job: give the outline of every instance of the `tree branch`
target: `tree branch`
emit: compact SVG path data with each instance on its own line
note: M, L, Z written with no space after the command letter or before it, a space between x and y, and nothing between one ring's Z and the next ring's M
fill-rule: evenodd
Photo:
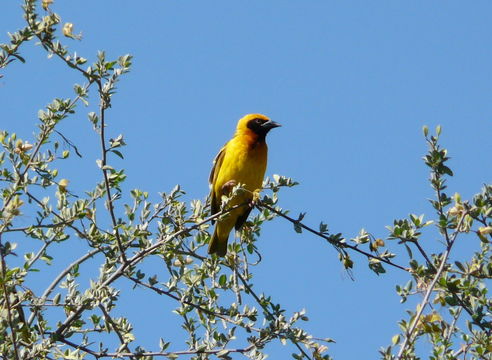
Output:
M128 345L125 341L119 330L119 329L112 319L110 315L102 304L100 304L99 307L103 313L104 316L106 320L111 326L116 333L119 339L121 344L123 345L125 350L130 353L131 353L131 351ZM134 359L134 356L130 356L131 359Z
M32 259L28 262L26 266L27 266L26 270L31 268L36 261L42 256L48 246L50 245L51 241L45 241L43 245Z
M248 291L262 308L272 319L276 319L276 317L271 312L263 303L256 293L255 293L241 274L237 273L238 278L239 278L245 287ZM296 340L294 336L292 336L292 332L290 328L290 326L287 331L289 340L295 345L298 349L307 359L311 359L311 358L302 348Z
M306 230L326 240L330 243L336 247L343 248L347 248L357 252L369 258L376 259L382 262L399 269L408 272L410 270L389 260L369 253L355 246L345 243L332 241L334 240L320 232L315 230L299 221L292 218L280 211L279 211L273 207L262 202L260 202L257 206L265 208L271 211L284 218L290 222L297 225Z
M183 299L173 294L172 293L143 282L131 276L127 276L128 279L132 281L136 284L140 285L152 290L157 293L161 295L165 295L172 298L180 303L193 307L197 310L209 315L214 316L218 318L231 324L245 328L245 326L239 322L235 321L228 317L223 314L212 311L201 306ZM251 327L247 327L248 330L252 330L258 332L262 331L260 329Z
M56 122L52 126L48 127L41 131L39 138L33 151L30 155L28 160L22 172L18 173L18 179L13 187L13 191L8 195L4 201L2 208L0 209L0 213L3 213L13 198L18 188L22 183L25 176L29 170L34 159L37 155L40 149L56 126ZM79 94L78 96L73 99L67 107L67 109L63 111L61 116L66 116L71 108L82 98ZM3 232L7 224L3 223L0 228L0 232ZM90 85L86 85L87 88Z
M108 105L106 102L101 82L98 82L99 91L100 95L100 118L101 122L100 131L100 140L102 153L101 168L103 174L106 191L107 198L108 208L113 226L113 230L116 238L118 248L120 252L121 260L122 263L126 263L128 261L126 257L125 250L123 246L117 225L117 222L114 210L113 200L111 194L111 188L107 171L106 167L107 163L107 151L105 141L105 110Z
M72 269L74 267L82 263L96 254L102 251L101 249L94 249L78 259L73 262L60 273L58 275L52 282L44 292L41 298L41 304L43 304L54 289ZM28 325L31 325L32 321L34 320L35 312L33 312L30 317L28 321Z
M169 357L185 355L195 355L200 354L215 355L219 353L223 354L232 353L245 353L251 351L255 347L254 343L244 348L226 349L200 350L187 350L171 352L137 352L133 353L129 352L126 353L122 352L115 352L111 353L107 352L97 352L90 349L82 345L77 344L70 341L63 337L58 340L76 349L79 349L93 356L98 359L101 358L106 358L110 357L114 358L129 357L153 357L151 356L160 357Z
M13 322L12 313L12 308L10 302L10 293L7 288L6 269L7 269L6 264L2 241L2 234L0 231L0 243L1 271L2 280L1 282L7 313L7 318L8 324L11 330L11 334L12 342L14 350L14 355L16 360L20 360L19 359L18 347L16 337L16 330Z
M442 256L442 259L439 267L432 281L429 285L422 301L419 305L417 312L414 318L408 331L406 332L405 339L401 346L397 356L395 360L400 360L404 359L403 355L408 345L412 340L413 335L415 331L420 320L420 318L425 308L429 301L430 296L433 291L435 286L439 279L447 263L447 260L450 254L452 246L453 246L459 232L462 223L467 213L465 211L461 217L456 229L451 237L445 252Z
M242 203L244 204L239 204L227 209L224 209L217 213L189 227L184 228L166 237L159 240L154 244L145 249L142 250L136 254L125 263L121 264L120 266L112 275L99 285L102 288L109 285L123 275L127 268L136 264L141 261L144 257L153 252L161 246L166 243L177 237L187 233L195 229L197 229L204 224L213 220L237 208L248 205L248 203ZM57 336L61 336L65 330L87 307L83 305L78 308L60 325L56 331Z

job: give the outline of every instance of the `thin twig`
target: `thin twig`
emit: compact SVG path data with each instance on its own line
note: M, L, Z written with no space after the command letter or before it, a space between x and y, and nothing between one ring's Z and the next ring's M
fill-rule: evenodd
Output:
M18 178L13 188L16 189L20 186L34 159L37 155L41 147L45 142L50 133L54 130L56 123L51 126L52 127L47 127L45 130L41 132L40 137L32 153L31 153L23 171L18 174ZM8 196L4 201L3 205L0 211L1 213L6 209L10 202L13 198L16 192L14 189ZM67 114L69 110L80 100L81 96L79 95L73 99L67 107L67 110L64 111L62 116ZM6 225L5 222L0 230L2 232Z
M100 96L100 108L101 130L100 134L102 151L102 168L108 200L108 206L112 221L118 246L121 256L122 262L126 264L127 260L117 226L116 218L114 213L113 200L111 195L107 170L104 168L106 164L106 157L107 153L105 141L105 110L107 106L103 93L103 86L100 78L89 73L76 64L71 62L64 56L54 49L52 43L45 40L33 31L38 39L40 40L44 47L56 55L70 67L75 69L83 74L89 81L89 84L85 86L87 90L92 83L96 83L98 87ZM32 25L28 20L28 24L32 31ZM26 19L30 19L27 15ZM78 152L76 148L75 149L78 155Z
M476 321L474 318L474 314L472 310L470 309L469 308L462 298L461 298L456 294L451 292L451 294L454 300L455 300L459 303L460 307L466 311L471 318L472 320L472 324L477 325L481 330L485 332L489 330L481 323L477 322Z
M456 313L453 317L452 323L450 325L448 329L448 331L445 337L445 342L449 342L453 333L457 322L460 316L463 309L462 307L461 307L457 309Z
M436 269L433 264L430 260L424 249L421 247L420 243L416 240L411 240L410 242L414 244L417 248L421 254L425 259L429 267L432 268L433 271L436 271Z
M101 168L103 174L106 191L107 198L108 208L113 226L113 230L116 238L118 249L120 253L122 263L126 263L128 261L126 257L125 250L118 230L113 201L111 193L111 188L107 171L106 167L107 163L107 152L105 141L105 110L107 106L106 102L104 98L102 86L100 82L98 82L99 91L100 95L100 119L101 123L100 130L100 140L102 153Z
M240 275L242 274L237 273L238 278L239 278L245 287L248 291L267 314L273 319L275 318L275 317L267 307L266 307L258 296L252 289L249 285L247 281ZM311 359L311 358L304 350L299 344L292 336L288 336L289 339L298 349L307 359ZM290 333L292 329L288 328L287 332Z
M26 227L12 228L5 229L3 232L5 233L12 232L25 232L34 229L41 229L45 228L47 229L56 228L61 226L65 226L69 225L69 222L59 222L61 223L53 224L45 224L31 225Z
M26 265L26 270L30 269L33 265L43 254L48 246L50 245L51 241L45 241L43 245L37 253Z
M87 235L83 232L79 230L76 226L73 225L73 222L78 219L76 218L72 219L74 220L69 220L65 219L57 213L55 211L48 209L49 213L56 217L56 218L60 220L62 225L65 225L75 231L79 237L83 239L87 239ZM46 206L36 197L29 192L26 192L26 194L29 198L33 200L44 209L46 209Z
M103 313L106 320L111 326L116 333L119 339L121 344L123 345L125 350L131 353L131 351L128 345L125 341L123 336L122 336L118 327L114 322L110 315L102 304L100 304L99 307ZM128 356L131 358L129 359L133 359L136 357L132 356Z
M63 337L59 336L58 339L60 341L74 348L79 349L97 358L103 357L101 355L101 354L86 347L80 344L76 344L70 341Z
M94 249L78 259L72 263L61 272L58 275L46 289L40 299L41 304L43 304L54 289L72 269L74 267L82 263L93 256L101 251L101 249ZM28 321L29 327L34 319L35 315L33 311Z
M238 280L237 282L238 276L238 270L236 264L235 260L234 263L233 265L232 263L233 276L232 274L233 280L233 284L232 289L234 292L236 296L236 302L240 305L242 305L242 301L240 289L238 285ZM234 257L234 261L236 258L234 255Z
M6 268L6 263L3 249L2 238L2 233L0 233L0 246L1 268L1 274L3 281L1 281L4 298L6 306L7 314L7 319L9 326L11 330L11 334L12 342L14 350L14 355L16 360L20 360L19 359L18 347L16 337L16 332L12 316L12 310L10 302L10 294L7 289Z
M82 156L78 150L77 146L67 138L67 137L57 130L54 130L54 132L56 132L69 146L73 148L78 157L82 158Z
M432 173L435 177L437 183L435 188L437 200L438 207L437 208L438 215L442 218L446 218L442 204L441 198L442 194L441 189L443 190L445 187L441 188L441 174L438 172L431 165ZM443 227L439 225L438 226L442 231L444 235L448 247L450 243L450 237L446 226ZM432 141L427 139L427 142L431 148L431 149L436 151L439 149L439 145L437 143L433 143Z
M52 41L47 41L38 33L33 29L33 25L30 21L30 12L25 12L25 18L27 22L29 28L32 32L38 39L41 43L44 48L53 54L54 54L70 67L78 71L84 75L89 81L89 85L93 83L101 83L98 77L89 73L75 63L70 62L69 58L66 57L58 52L53 46Z
M422 301L419 305L417 312L410 326L410 327L406 333L404 341L401 346L397 356L395 360L401 360L404 352L406 348L411 341L415 330L420 320L420 318L425 308L429 301L430 296L434 289L434 288L446 266L449 255L459 232L459 230L466 214L464 211L457 226L455 231L451 237L445 252L444 253L441 260L440 265L432 281L429 285Z
M332 241L334 240L320 232L315 230L299 221L290 217L282 212L278 210L273 207L262 202L257 205L263 207L290 221L291 223L296 224L306 230L326 240L336 247L343 248L348 248L361 254L369 258L376 259L389 265L405 271L409 273L409 269L395 263L385 258L371 254L352 245L345 243Z
M199 311L200 311L208 315L217 317L226 322L233 324L233 325L246 327L239 322L238 322L228 317L223 314L215 312L194 303L188 301L175 295L168 291L164 290L143 282L133 277L128 276L127 278L135 283L145 287L152 290L157 293L161 295L165 295L181 303L192 307ZM246 328L258 332L262 331L260 329L251 327Z
M200 227L204 224L213 220L237 208L248 205L248 203L242 203L220 211L217 213L189 227L184 228L164 238L162 238L154 244L142 250L136 254L125 263L121 264L119 268L108 278L98 286L103 288L109 285L123 275L127 268L136 264L141 261L144 257L153 252L166 243L180 236ZM78 308L60 325L56 331L57 336L61 336L65 330L88 306L83 305Z
M148 352L138 353L138 357L153 357L151 356L160 357L168 357L184 355L193 355L202 354L213 355L219 353L245 353L251 351L255 346L255 344L252 344L244 348L226 349L200 350L187 350L171 352ZM137 355L133 353L116 352L114 353L104 352L97 352L90 349L85 346L74 343L61 336L60 341L76 349L79 349L93 356L98 359L111 357L116 358L129 357Z

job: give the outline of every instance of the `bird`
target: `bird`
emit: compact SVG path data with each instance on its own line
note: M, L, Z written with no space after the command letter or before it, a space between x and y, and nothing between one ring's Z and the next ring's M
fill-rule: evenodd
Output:
M254 195L261 187L266 169L268 148L266 142L266 136L271 129L281 126L280 124L261 114L247 114L238 121L235 133L232 139L225 144L214 159L212 169L209 177L211 206L211 215L218 213L221 209L222 195L228 195L234 186L241 183L242 187L228 202L227 208L238 207L228 212L226 216L217 220L214 231L209 243L208 252L222 257L226 255L229 235L233 227L238 230L242 227L252 209L252 202Z

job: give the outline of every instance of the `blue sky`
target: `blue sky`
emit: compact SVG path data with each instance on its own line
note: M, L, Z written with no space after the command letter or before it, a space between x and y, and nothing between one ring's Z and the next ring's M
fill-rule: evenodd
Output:
M269 134L269 163L266 175L280 174L294 178L300 185L282 192L279 205L295 213L307 211L305 222L316 227L323 220L331 230L352 238L362 227L379 237L386 237L385 225L410 213L433 215L427 200L432 197L427 170L421 159L427 149L421 132L422 125L443 125L442 144L449 149L454 176L449 182L449 193L460 192L465 199L479 191L482 184L491 181L490 116L492 112L492 39L490 35L491 2L431 1L161 1L104 1L55 1L53 9L62 16L62 22L74 22L74 33L83 32L83 41L66 40L75 51L93 62L97 50L104 49L110 58L129 53L135 57L131 73L123 78L108 117L110 135L125 134L125 161L112 162L127 169L127 189L138 187L150 192L153 197L179 183L186 192L185 199L203 199L208 193L207 179L213 157L233 133L237 120L246 113L262 112L283 125ZM256 285L292 312L306 307L310 320L305 327L316 336L335 338L329 353L337 359L375 358L379 347L389 345L391 336L398 331L397 322L412 304L401 304L393 288L407 279L394 270L380 278L368 270L364 259L355 256L354 282L342 270L335 251L322 240L309 235L294 233L290 224L280 219L266 225L258 245L263 255L263 263L256 268ZM31 138L38 111L55 97L71 97L73 82L84 82L54 59L47 59L42 49L30 43L24 50L27 64L16 63L8 67L0 81L1 127ZM78 114L63 123L64 133L77 144L84 157L64 169L74 188L84 189L84 180L100 178L94 161L99 154L98 143L87 120L86 109L80 108ZM1 42L7 41L7 33L23 26L19 1L4 2L0 16ZM159 331L165 339L168 329L156 317L142 315L142 323L135 325L139 341L151 348L158 343L148 338ZM151 299L137 290L126 306L130 307L145 302L159 308L159 298ZM270 359L278 359L286 353L283 347L272 347ZM426 238L429 248L436 247L436 232ZM175 319L165 311L159 311L169 322Z

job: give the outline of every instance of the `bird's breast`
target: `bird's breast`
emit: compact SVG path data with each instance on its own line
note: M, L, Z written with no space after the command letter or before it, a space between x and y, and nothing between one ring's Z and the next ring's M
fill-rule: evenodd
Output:
M231 180L234 180L238 183L244 184L248 190L253 191L261 187L265 172L267 163L267 146L265 142L254 142L247 138L243 138L239 137L232 140L227 144L225 158L220 170L216 185L222 187L222 185Z

